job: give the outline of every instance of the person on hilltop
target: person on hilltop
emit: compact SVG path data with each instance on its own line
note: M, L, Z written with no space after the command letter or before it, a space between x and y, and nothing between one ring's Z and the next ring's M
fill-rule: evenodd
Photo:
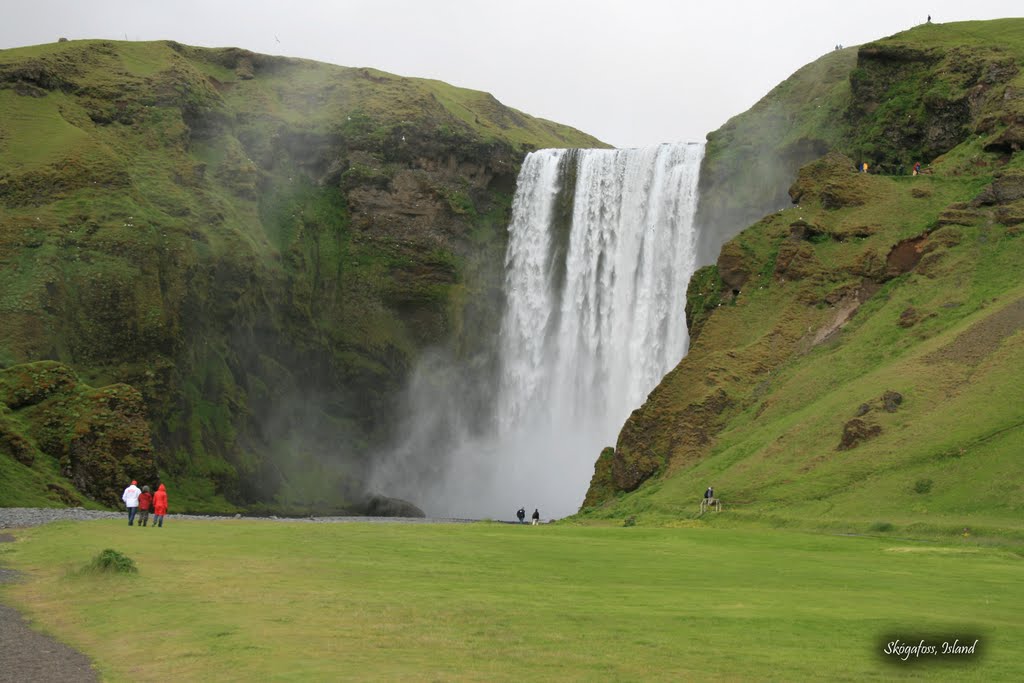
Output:
M520 524L524 523L525 519L525 514L526 516L525 510L522 506L517 512L516 514Z
M163 521L168 509L168 500L166 490L164 484L160 484L156 492L153 497L154 513L154 527L159 526L162 528Z
M126 506L128 514L128 525L132 526L138 510L139 498L141 492L137 485L137 480L132 480L130 485L123 491L122 500Z
M148 519L153 496L150 492L150 486L143 486L138 501L138 516L139 526L147 526Z
M539 509L535 509L532 515L532 525L538 525L539 523L540 518Z

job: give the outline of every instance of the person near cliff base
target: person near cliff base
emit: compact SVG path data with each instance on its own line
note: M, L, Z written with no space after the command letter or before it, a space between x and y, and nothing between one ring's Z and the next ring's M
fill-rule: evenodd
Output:
M920 173L921 166L920 162L915 162L913 169L913 175L916 176Z
M525 514L526 516L525 510L522 506L517 512L516 514L520 524L524 523L525 519Z
M148 486L143 486L138 501L138 525L143 527L148 525L147 524L153 497Z
M125 489L122 495L122 500L126 506L128 514L128 525L132 526L138 510L139 498L141 492L137 485L137 481L132 480L131 484Z
M540 517L539 510L535 509L532 515L532 525L538 525L539 523Z
M160 484L156 492L153 497L154 515L154 527L158 526L162 528L163 523L168 507L168 500L166 490L164 484Z

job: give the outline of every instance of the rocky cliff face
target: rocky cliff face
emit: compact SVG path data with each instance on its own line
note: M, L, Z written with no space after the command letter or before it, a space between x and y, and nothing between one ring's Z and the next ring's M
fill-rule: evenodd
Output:
M850 519L876 514L871 506L899 500L906 515L933 513L942 522L961 510L952 501L972 486L1004 488L1000 478L1020 467L1003 435L1019 432L1022 417L1017 399L1021 380L1014 334L1021 329L1019 281L1006 270L1021 262L1021 156L1014 132L1019 124L1021 76L1015 65L1024 60L1024 20L1006 20L984 24L926 26L862 48L844 83L825 83L821 91L780 86L769 99L709 138L712 142L731 139L739 150L708 145L712 168L746 159L750 148L769 144L732 137L765 115L765 106L792 113L794 122L818 108L846 104L818 128L808 126L801 139L832 142L830 152L794 172L785 186L788 201L722 246L715 265L700 270L690 282L687 313L692 342L688 354L625 423L614 449L602 453L584 506L588 514L610 516L646 511L656 515L685 516L709 482L751 514L810 515ZM753 198L725 212L739 216L768 195L746 172L712 174L708 211L721 204L725 186L733 196ZM762 169L796 163L785 141ZM856 173L854 159L841 151L854 150L872 161L873 174ZM1024 502L1015 490L1006 494L1002 515ZM948 453L976 457L972 465L947 462ZM819 64L831 68L849 57L835 52ZM926 173L910 176L911 160L921 158ZM815 91L837 94L830 104L814 95ZM973 342L980 351L977 359L963 354ZM932 496L932 482L942 482L943 493ZM997 409L985 396L1003 396Z
M365 69L350 69L229 49L206 50L170 43L77 41L0 52L0 317L0 368L52 359L93 386L121 386L138 392L151 426L156 467L178 490L178 500L196 510L258 505L342 508L359 497L367 453L390 433L395 398L415 357L430 345L447 344L463 355L479 354L497 317L505 227L518 167L525 150L543 146L599 146L593 137L507 109L487 94ZM109 503L106 493L71 476L81 493ZM119 477L137 465L124 461L109 471ZM40 448L36 454L60 460L64 452ZM98 455L108 445L97 439L86 451Z

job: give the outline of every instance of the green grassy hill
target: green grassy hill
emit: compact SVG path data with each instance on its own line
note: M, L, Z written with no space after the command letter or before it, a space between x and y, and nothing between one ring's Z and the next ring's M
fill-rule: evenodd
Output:
M482 355L496 326L505 232L516 174L526 149L602 145L589 135L506 108L489 95L436 82L229 49L198 49L170 42L75 41L0 51L0 371L7 367L9 391L0 396L0 467L16 486L2 486L0 505L81 502L66 478L78 470L77 492L107 506L117 500L96 492L155 471L174 486L185 508L228 510L236 505L325 510L349 506L358 495L368 453L389 435L397 393L416 357L427 346L446 342L461 356ZM39 361L60 362L70 385L88 388L127 385L140 391L154 446L113 439L104 426L74 413L68 394L47 383L48 366L24 365ZM119 455L107 467L86 467L101 448ZM24 384L43 387L27 404L13 395ZM39 425L43 413L52 423L49 438ZM96 437L87 443L74 435L92 431ZM128 455L144 464L127 469Z
M728 510L713 522L747 521L857 531L1005 535L1024 540L1024 460L1024 280L1024 154L1024 19L925 26L859 48L855 65L847 51L833 53L798 73L756 107L709 138L710 166L724 169L755 147L775 156L759 163L776 167L791 138L747 140L760 117L788 111L802 129L801 138L833 151L801 169L788 192L794 204L768 215L724 245L714 266L700 270L690 284L688 314L693 339L689 353L624 425L615 447L601 454L582 516L587 517L635 516L652 522L696 515L702 491L712 484ZM731 191L752 206L745 174L736 172ZM795 87L806 74L832 73L817 88ZM879 173L857 174L854 160L868 160ZM809 113L821 107L832 113L817 122ZM925 174L909 175L914 161L924 162Z

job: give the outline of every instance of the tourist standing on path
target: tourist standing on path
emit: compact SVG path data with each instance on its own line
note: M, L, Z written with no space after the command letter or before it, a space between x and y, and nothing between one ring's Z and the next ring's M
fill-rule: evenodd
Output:
M532 515L532 525L538 525L539 523L540 517L539 510L535 509Z
M517 512L516 514L520 524L524 523L525 519L525 510L522 506Z
M162 528L163 521L168 509L168 499L164 484L160 484L156 492L153 497L154 511L154 527L159 526Z
M147 526L147 522L153 497L150 492L150 488L148 485L142 487L142 492L139 497L138 502L138 516L139 526Z
M131 484L125 489L122 495L122 499L126 506L128 513L128 524L132 527L138 508L138 502L141 491L136 485L138 481L132 480Z

